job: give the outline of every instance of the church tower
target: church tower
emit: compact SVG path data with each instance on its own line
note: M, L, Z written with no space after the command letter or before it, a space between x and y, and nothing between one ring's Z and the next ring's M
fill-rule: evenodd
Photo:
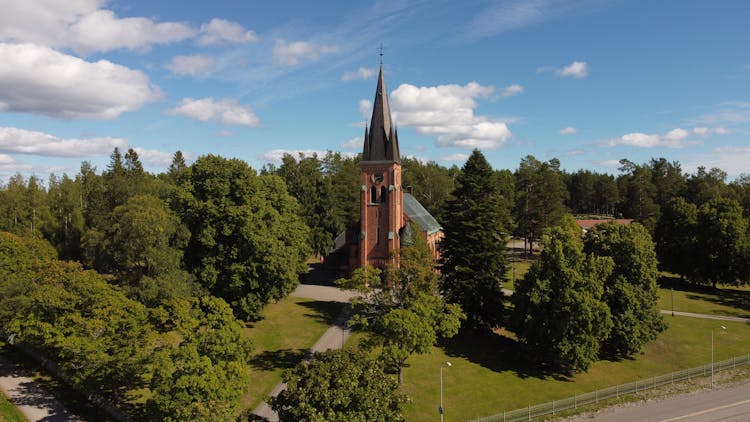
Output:
M360 204L361 218L360 227L359 262L361 266L367 264L383 269L397 257L391 257L392 252L399 248L399 230L404 226L403 193L401 183L401 164L397 131L392 122L386 87L381 62L373 108L373 112L369 127L365 129L364 145L361 163L361 191Z

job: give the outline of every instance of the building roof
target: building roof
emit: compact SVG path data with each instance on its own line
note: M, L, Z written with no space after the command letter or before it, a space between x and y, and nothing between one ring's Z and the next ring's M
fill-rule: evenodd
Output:
M596 225L601 224L613 222L623 225L628 225L634 220L630 219L583 219L579 220L576 220L576 222L583 230L587 230Z
M408 193L403 193L403 212L410 220L418 224L422 231L427 232L428 235L433 234L443 229L437 221L418 201L415 197Z
M370 123L369 131L365 128L365 134L362 161L385 161L400 162L400 156L397 130L392 123L391 116L386 87L383 74L383 67L381 63L378 79L372 117Z

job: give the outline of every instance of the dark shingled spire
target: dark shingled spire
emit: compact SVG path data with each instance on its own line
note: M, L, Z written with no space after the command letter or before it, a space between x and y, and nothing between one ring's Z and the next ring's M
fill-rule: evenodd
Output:
M381 63L374 103L372 118L370 123L369 134L366 129L364 144L363 155L363 161L389 161L400 162L400 157L397 131L391 121L391 115L383 73L383 67Z

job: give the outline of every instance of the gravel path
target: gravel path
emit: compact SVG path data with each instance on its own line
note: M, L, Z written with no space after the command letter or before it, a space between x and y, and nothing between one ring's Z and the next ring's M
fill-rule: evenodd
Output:
M46 391L33 379L24 375L21 369L0 356L0 389L28 420L33 422L40 421L48 422L81 421L78 417L68 411L56 398Z
M714 315L702 314L686 312L674 311L674 315L680 316L684 316L697 318L717 320L727 321L740 322L750 323L750 318L746 318L729 316ZM672 314L672 310L661 310L661 314Z

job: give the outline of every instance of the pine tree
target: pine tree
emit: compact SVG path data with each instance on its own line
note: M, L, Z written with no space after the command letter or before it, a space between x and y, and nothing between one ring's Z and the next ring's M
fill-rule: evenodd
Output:
M457 187L453 193L454 199L447 202L445 209L444 238L440 245L441 251L441 271L443 275L442 291L447 302L460 304L467 317L467 322L472 328L495 327L500 325L503 305L503 296L501 285L507 266L505 251L510 223L510 215L493 175L493 170L479 150L474 150L462 169L456 180Z

